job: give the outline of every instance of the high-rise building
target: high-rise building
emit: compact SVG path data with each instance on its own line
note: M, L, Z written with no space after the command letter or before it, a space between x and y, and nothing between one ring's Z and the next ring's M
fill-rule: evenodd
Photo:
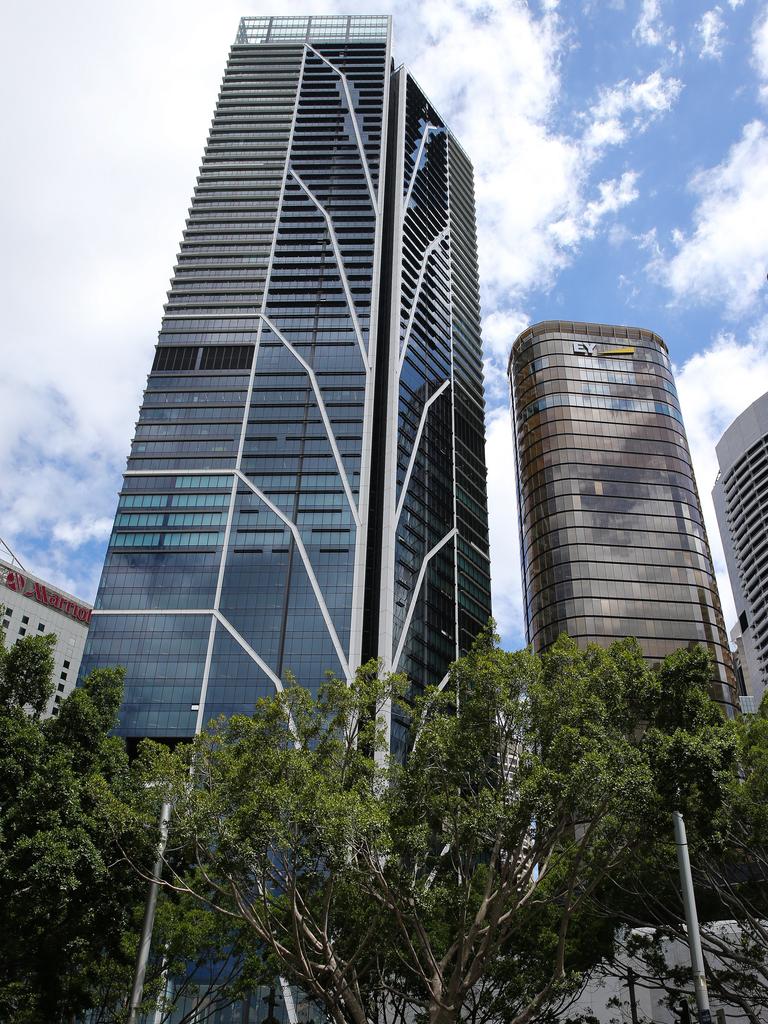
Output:
M417 686L442 681L450 662L467 647L490 614L481 354L472 168L462 149L407 70L392 67L390 17L244 17L229 56L174 275L128 463L98 594L82 672L98 665L125 665L128 673L118 732L129 737L188 738L214 715L248 709L291 677L314 689L329 670L346 679L371 655L408 674ZM402 742L396 720L392 745Z
M58 586L30 573L16 560L0 558L0 623L6 647L26 636L41 636L55 634L57 639L53 654L53 676L54 689L42 717L57 716L61 704L75 686L92 615L91 605L62 590Z
M707 644L713 660L712 696L731 712L735 704L734 676L710 552L668 353L664 340L649 330L595 324L549 321L526 328L515 341L508 365L512 394L527 639L537 652L546 649L564 631L581 643L606 644L621 637L636 636L648 660L657 661L678 648L697 643Z
M768 392L749 406L727 429L716 446L719 470L712 493L737 612L740 636L738 642L740 663L749 692L759 704L768 682Z

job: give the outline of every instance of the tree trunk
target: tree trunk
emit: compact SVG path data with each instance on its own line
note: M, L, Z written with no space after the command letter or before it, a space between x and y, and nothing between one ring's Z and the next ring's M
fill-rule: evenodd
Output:
M457 1009L453 1006L448 1007L430 998L429 1009L429 1024L456 1024L457 1018Z

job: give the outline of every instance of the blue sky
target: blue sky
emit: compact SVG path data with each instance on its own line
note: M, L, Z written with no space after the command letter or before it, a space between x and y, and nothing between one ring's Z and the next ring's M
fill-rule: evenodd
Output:
M393 6L396 60L409 63L475 164L488 394L488 452L495 614L509 646L523 643L511 435L504 369L511 342L527 323L550 318L597 320L649 327L664 335L671 351L729 627L735 618L709 494L716 474L714 444L729 422L768 387L768 4L763 0L684 3L667 0L547 0L530 4L400 0ZM65 5L43 2L11 5L0 44L0 80L9 99L1 115L6 149L0 192L2 327L0 358L0 533L29 568L88 600L95 592L125 459L159 323L163 302L229 45L241 14L287 13L268 4L229 0L136 0L129 5L77 0ZM308 2L294 13L350 11L342 2ZM384 5L363 1L353 12L386 12Z

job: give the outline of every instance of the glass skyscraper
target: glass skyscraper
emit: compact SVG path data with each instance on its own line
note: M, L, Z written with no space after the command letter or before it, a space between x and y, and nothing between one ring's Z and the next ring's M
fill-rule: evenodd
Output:
M360 662L379 655L387 668L406 670L416 686L441 682L451 661L467 647L490 615L481 353L472 167L457 142L405 68L393 70L390 17L244 17L230 53L177 262L120 496L82 669L123 664L128 671L119 734L170 739L189 737L214 715L246 710L291 678L314 690L329 670L349 680ZM402 742L396 720L392 744Z
M537 652L546 649L564 631L580 642L606 644L621 637L636 636L648 660L657 661L677 649L695 643L707 644L713 659L712 696L731 712L735 699L735 681L711 557L667 347L658 334L642 329L595 324L549 321L529 327L515 341L508 366L512 393L527 638Z

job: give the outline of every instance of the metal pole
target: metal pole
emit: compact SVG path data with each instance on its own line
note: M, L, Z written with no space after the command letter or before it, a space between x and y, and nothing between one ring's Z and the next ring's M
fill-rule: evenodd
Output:
M632 967L628 967L627 980L630 1001L631 1019L633 1024L638 1024L638 1019L635 986L635 980L636 976Z
M140 1005L143 997L143 990L154 924L157 900L163 865L163 857L167 841L171 808L170 802L163 801L160 818L160 836L157 855L147 897L135 967L133 983L130 1001L128 1024L136 1024Z
M694 990L700 1024L711 1024L711 1017L695 899L691 871L685 826L682 814L678 811L673 811L673 819L682 894L686 923Z

